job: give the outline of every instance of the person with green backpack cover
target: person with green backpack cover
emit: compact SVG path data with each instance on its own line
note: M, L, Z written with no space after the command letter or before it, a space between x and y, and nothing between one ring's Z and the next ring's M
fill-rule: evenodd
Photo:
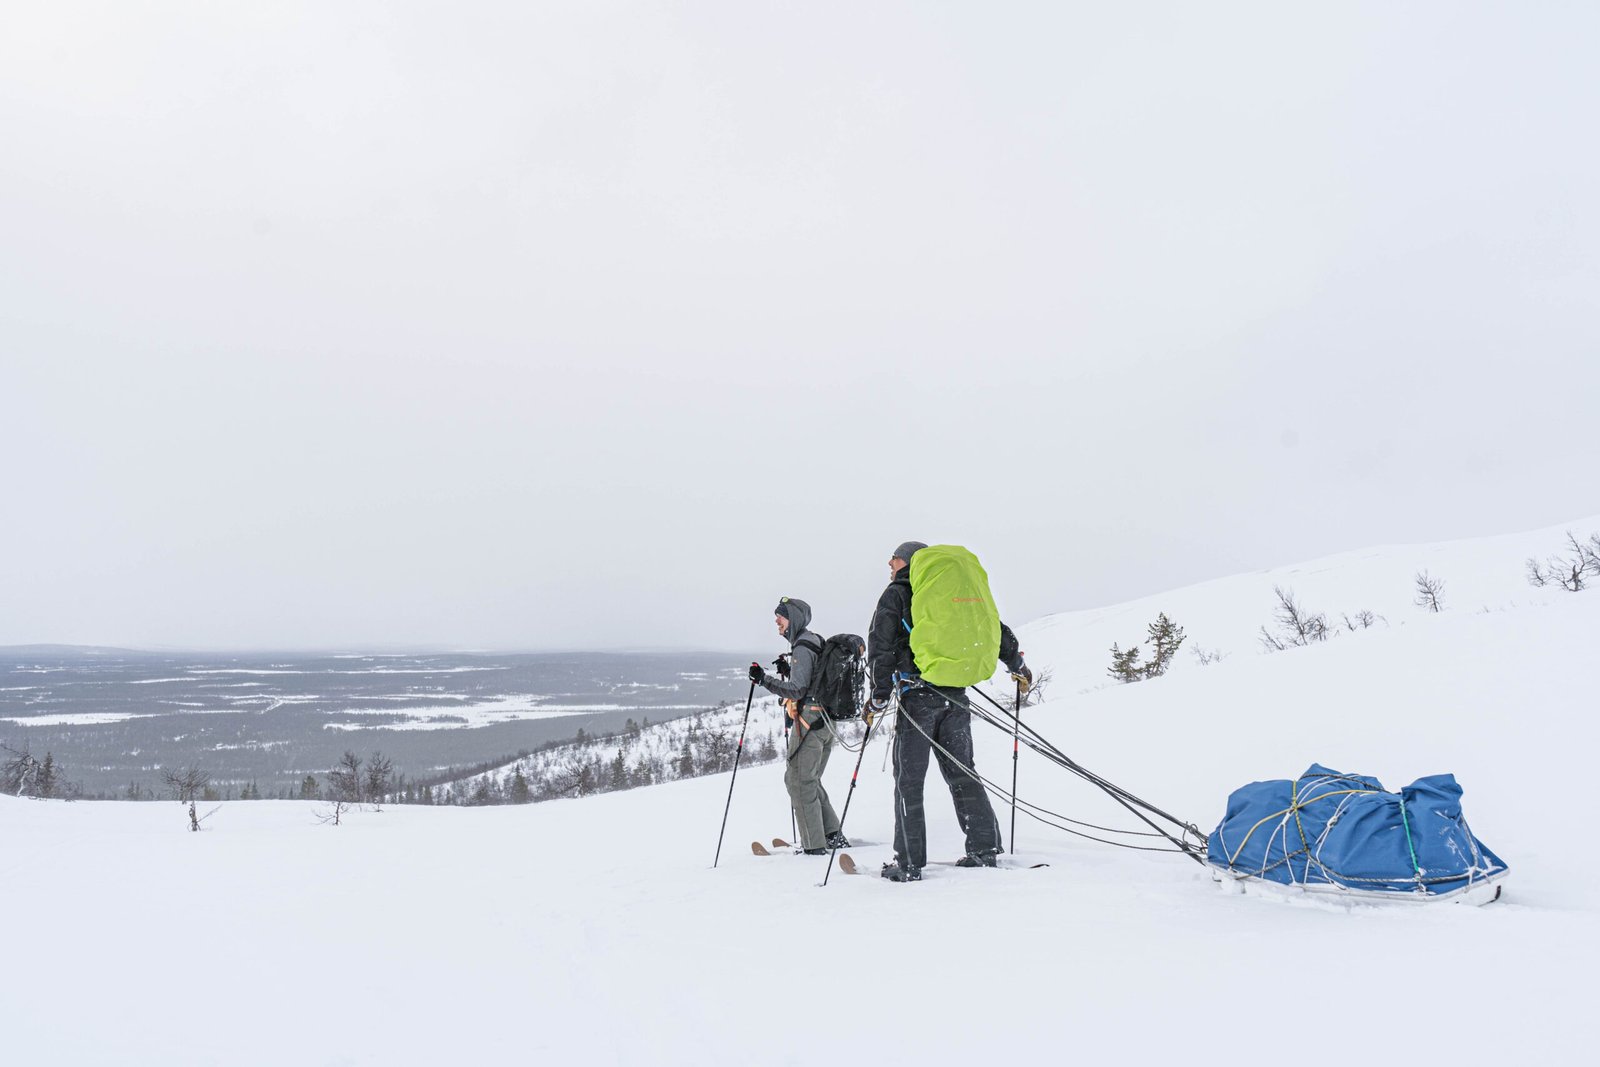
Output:
M895 882L918 881L927 858L923 792L930 755L937 759L965 835L966 855L956 863L966 867L995 867L1002 848L1000 826L984 787L974 770L971 719L965 688L992 677L997 660L1003 661L1023 690L1033 681L1013 631L1000 620L988 587L987 576L977 558L965 548L910 541L897 546L890 560L891 580L878 602L869 633L870 698L865 709L869 721L886 710L891 697L898 692L902 722L896 727L893 757L895 780L895 861L883 865L882 876Z

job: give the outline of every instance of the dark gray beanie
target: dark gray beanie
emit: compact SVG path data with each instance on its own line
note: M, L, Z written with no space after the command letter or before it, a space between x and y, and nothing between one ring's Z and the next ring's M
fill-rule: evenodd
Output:
M925 543L913 541L903 543L896 548L892 554L892 558L899 558L909 564L914 553L929 546Z

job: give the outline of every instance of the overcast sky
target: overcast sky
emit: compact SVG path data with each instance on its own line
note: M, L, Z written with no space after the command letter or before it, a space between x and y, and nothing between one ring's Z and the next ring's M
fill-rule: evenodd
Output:
M898 541L963 542L987 564L1003 614L1013 622L1347 549L1530 529L1600 512L1600 63L1600 8L1592 4L1196 4L458 3L86 4L11 5L0 40L0 641L202 647L711 647L773 653L771 609L781 594L809 599L824 632L864 628Z

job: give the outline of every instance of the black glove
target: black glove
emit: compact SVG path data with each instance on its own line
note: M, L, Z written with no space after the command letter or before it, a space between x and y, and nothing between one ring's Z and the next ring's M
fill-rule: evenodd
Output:
M765 676L765 672L759 662L752 661L749 670L749 677L752 683L758 684L762 682Z
M870 730L875 722L887 709L889 704L889 700L878 698L871 698L866 703L863 710L863 719Z

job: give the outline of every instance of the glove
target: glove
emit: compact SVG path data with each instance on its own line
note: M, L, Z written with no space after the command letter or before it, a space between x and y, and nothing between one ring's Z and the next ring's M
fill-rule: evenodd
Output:
M887 710L889 702L885 699L873 698L867 701L863 711L863 718L868 728L872 728L876 720Z
M759 662L752 662L749 668L749 677L752 683L758 684L762 682L765 676L765 672Z
M1025 664L1021 664L1016 671L1011 672L1011 677L1015 681L1020 694L1026 695L1031 688L1033 677L1031 670Z

